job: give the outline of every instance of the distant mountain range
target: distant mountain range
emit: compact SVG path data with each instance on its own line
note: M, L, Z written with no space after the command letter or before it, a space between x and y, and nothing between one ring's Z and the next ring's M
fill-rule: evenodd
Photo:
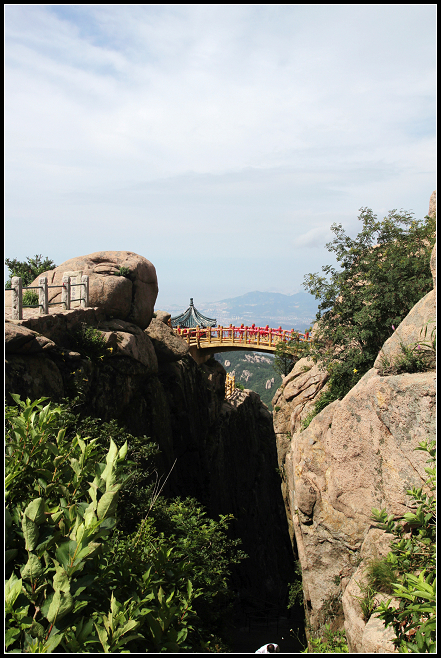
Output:
M299 292L292 295L286 295L281 293L253 291L234 298L225 299L215 302L199 302L194 298L195 307L203 314L211 318L216 318L218 324L226 326L231 323L237 325L243 324L249 326L254 323L258 326L267 326L276 327L280 326L284 329L293 329L303 332L313 324L318 307L318 302L313 296L305 292ZM182 313L187 308L188 304L184 307L173 306L167 309L173 316Z

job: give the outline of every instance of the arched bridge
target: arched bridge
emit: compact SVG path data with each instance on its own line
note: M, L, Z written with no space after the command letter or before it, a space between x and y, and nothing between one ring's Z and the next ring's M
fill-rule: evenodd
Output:
M238 327L231 325L227 327L220 326L214 327L206 327L187 328L177 327L173 330L186 341L190 347L190 353L198 363L203 363L216 353L239 350L248 350L262 352L275 352L277 344L281 342L287 342L295 337L300 341L310 341L309 332L303 333L285 330L266 327L246 326L242 325Z

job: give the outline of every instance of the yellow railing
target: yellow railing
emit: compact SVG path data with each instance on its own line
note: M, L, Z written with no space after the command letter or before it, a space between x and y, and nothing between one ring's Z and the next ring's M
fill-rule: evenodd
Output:
M228 398L232 396L235 390L235 376L228 373L226 373L225 388L225 397Z
M204 349L220 345L231 346L242 345L248 348L253 346L270 350L275 350L276 346L280 341L287 342L292 339L296 339L300 341L310 341L309 332L301 333L291 330L291 331L266 327L244 326L236 327L230 324L228 328L221 326L204 328L199 326L195 328L183 328L178 326L175 330L189 345L196 345L197 348Z

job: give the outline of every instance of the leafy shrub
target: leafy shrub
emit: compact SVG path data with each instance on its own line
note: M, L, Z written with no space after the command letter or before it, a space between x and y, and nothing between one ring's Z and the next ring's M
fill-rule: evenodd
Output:
M295 365L302 357L307 355L309 351L309 343L305 341L301 341L298 334L286 342L281 341L277 343L275 351L275 357L273 366L275 371L284 377L290 372Z
M397 579L392 585L392 595L400 600L397 610L390 605L391 601L379 605L375 614L385 622L385 626L392 626L396 635L394 642L400 652L436 652L436 502L434 494L436 487L436 469L434 465L425 469L428 476L426 483L430 493L424 493L422 488L413 488L407 492L416 511L407 513L400 519L396 520L393 515L388 516L385 510L373 509L373 518L377 523L377 527L395 535L387 561L397 574ZM429 454L428 464L434 464L436 459L435 441L429 442L421 442L417 450L423 450Z
M33 290L26 290L23 294L22 298L22 302L23 306L38 306L39 302L39 297L37 293Z
M130 269L127 267L121 266L115 274L117 276L122 276L128 278L130 273Z
M80 327L71 333L71 342L74 349L84 355L91 360L101 360L106 356L108 356L108 352L106 348L106 341L102 333L95 328L85 323L81 323Z
M14 652L145 652L210 650L223 644L194 610L194 601L205 595L209 602L216 601L218 591L225 591L229 564L243 558L236 550L237 541L227 540L225 534L230 517L221 517L220 523L204 518L204 513L195 501L163 502L157 521L149 516L129 537L117 529L119 496L131 479L127 440L119 450L111 437L109 449L103 445L103 428L89 418L85 422L96 436L87 439L71 432L82 424L68 408L44 403L46 398L24 402L16 395L11 395L17 406L6 409L6 588L6 648ZM148 458L153 448L143 452L139 466ZM193 587L193 577L206 589ZM116 432L116 425L110 423L110 433ZM162 523L161 531L155 526Z
M323 637L309 640L312 650L305 649L302 653L348 653L348 648L346 638L344 631L331 631L330 624L325 624L323 631Z
M303 605L303 593L302 572L300 562L298 559L295 563L294 571L296 575L296 580L289 585L288 602L287 608L289 609L293 607Z

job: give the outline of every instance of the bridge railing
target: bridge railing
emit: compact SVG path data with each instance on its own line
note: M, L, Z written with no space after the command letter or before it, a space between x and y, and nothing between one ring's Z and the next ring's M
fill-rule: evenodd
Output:
M198 347L207 347L211 344L239 344L261 346L275 349L276 346L280 341L287 342L293 339L301 341L310 341L309 332L304 333L300 333L293 330L289 331L281 328L276 329L268 327L244 326L236 327L231 324L227 327L221 326L203 328L205 327L187 328L178 326L175 331L190 345L195 345Z

